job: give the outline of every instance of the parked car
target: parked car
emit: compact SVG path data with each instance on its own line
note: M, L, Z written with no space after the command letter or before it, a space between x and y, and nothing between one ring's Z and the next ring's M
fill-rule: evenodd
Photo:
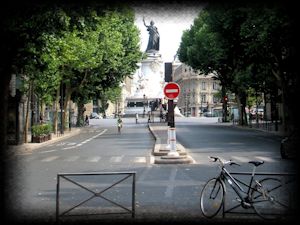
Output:
M295 158L296 156L296 149L299 145L299 132L298 130L294 130L290 135L282 139L281 143L280 148L281 157L284 159L291 158Z
M208 117L214 117L218 116L214 113L210 111L207 111L203 113L203 116Z
M94 112L90 114L90 119L102 119L102 116Z

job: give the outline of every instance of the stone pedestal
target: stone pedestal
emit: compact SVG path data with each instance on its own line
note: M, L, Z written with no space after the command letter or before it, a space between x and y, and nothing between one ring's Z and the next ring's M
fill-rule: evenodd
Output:
M163 88L165 84L164 77L164 64L160 54L155 51L145 53L147 57L140 63L139 68L133 77L132 85L131 89L131 93L126 99L127 104L131 106L125 109L125 113L130 114L145 112L146 114L150 109L148 103L155 100L164 98ZM141 104L146 105L146 107L140 106Z
M161 54L160 54L156 52L152 52L154 53L145 53L148 57L141 62L141 66L135 79L134 83L135 89L132 97L141 98L143 98L144 94L148 99L164 98L163 89L165 83L164 78L164 64L161 58Z

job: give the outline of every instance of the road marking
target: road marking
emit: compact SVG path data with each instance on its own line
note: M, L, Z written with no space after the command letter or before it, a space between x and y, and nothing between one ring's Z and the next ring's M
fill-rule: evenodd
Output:
M154 164L155 160L155 157L151 155L150 158L150 164Z
M113 156L112 158L111 156L110 162L116 163L121 162L124 156Z
M70 142L72 143L68 143L67 145L76 145L76 142Z
M66 147L61 150L64 150L76 148L76 146L69 146L71 147Z
M38 152L38 153L43 154L41 153L46 153L58 151L57 149L52 149L54 150L50 150Z
M146 163L146 157L135 157L134 162L135 163Z
M45 162L49 162L54 160L60 157L58 156L50 156L52 157L48 157L40 161Z
M102 158L98 156L94 156L96 157L91 157L86 160L86 161L91 162L97 162Z
M79 156L73 156L69 157L63 161L73 162L71 161L75 161L80 158L79 157Z
M175 178L177 173L177 169L175 168L174 167L171 171L171 172L168 184L167 183L167 188L165 192L165 197L169 198L172 197L175 185Z
M61 146L67 144L65 142L61 142L61 143L56 144L56 146Z
M275 162L277 161L269 157L257 156L256 158L260 160L262 160L268 162Z
M249 158L245 157L234 156L230 157L236 160L236 161L243 162L244 163L249 162Z

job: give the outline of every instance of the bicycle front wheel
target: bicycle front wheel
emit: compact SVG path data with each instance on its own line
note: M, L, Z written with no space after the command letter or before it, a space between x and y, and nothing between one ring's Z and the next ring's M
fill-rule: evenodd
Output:
M282 183L279 179L273 178L266 178L259 181L260 183L255 185L251 193L251 198L254 209L257 214L264 219L272 219L283 218L288 213L289 199L289 195L284 189Z
M205 217L210 218L214 217L220 210L223 205L224 199L224 188L223 184L219 179L213 178L212 178L205 184L201 192L200 199L200 207L202 212Z

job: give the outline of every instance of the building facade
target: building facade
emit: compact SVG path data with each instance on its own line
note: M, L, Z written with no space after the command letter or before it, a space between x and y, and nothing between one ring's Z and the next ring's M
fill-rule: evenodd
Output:
M177 105L181 113L186 116L192 116L196 117L203 116L219 116L222 111L222 104L220 98L218 94L221 89L220 82L214 78L214 74L204 74L200 72L193 69L185 64L176 62L174 64L172 76L173 81L179 84L181 90L178 98Z

